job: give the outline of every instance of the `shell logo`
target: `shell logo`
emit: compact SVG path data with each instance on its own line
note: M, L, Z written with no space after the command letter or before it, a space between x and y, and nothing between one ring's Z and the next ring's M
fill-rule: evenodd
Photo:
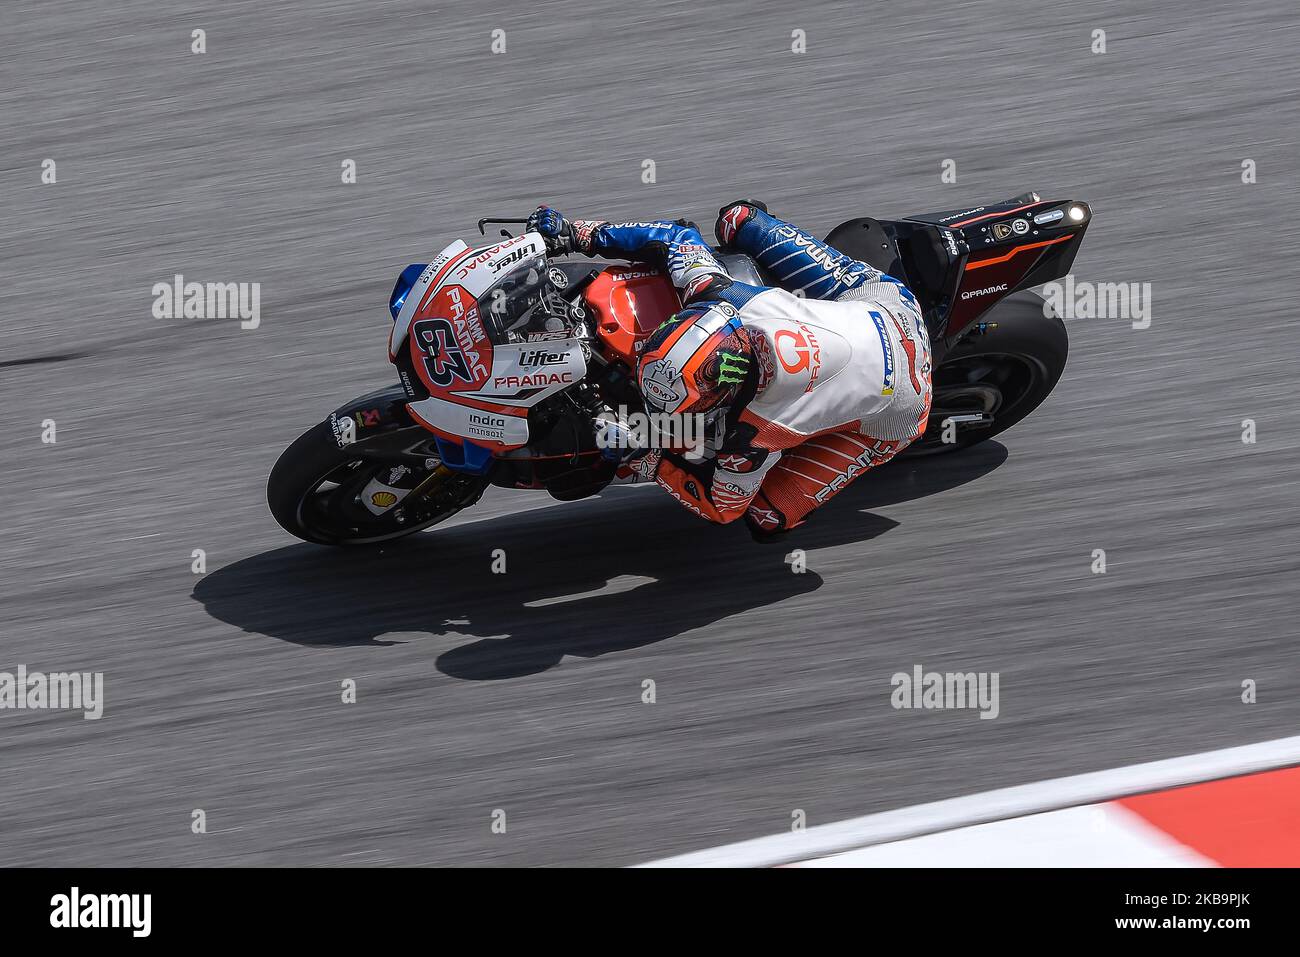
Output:
M371 497L371 503L377 507L386 508L395 504L398 500L396 495L391 492L385 491L377 491Z

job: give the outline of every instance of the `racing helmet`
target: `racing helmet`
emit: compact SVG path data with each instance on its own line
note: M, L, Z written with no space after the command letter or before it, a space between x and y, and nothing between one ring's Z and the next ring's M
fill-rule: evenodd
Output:
M733 404L750 368L752 353L747 333L735 308L724 302L711 302L687 307L667 320L646 340L638 365L638 384L648 410L665 413L702 414Z

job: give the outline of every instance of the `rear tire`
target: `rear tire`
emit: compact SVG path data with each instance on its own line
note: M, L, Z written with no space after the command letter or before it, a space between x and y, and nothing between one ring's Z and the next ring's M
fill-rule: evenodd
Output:
M966 448L1000 434L1033 412L1049 395L1062 375L1068 355L1068 335L1064 324L1058 316L1045 314L1045 301L1038 295L1025 290L1011 295L988 312L981 321L981 327L965 335L942 359L933 372L934 396L927 432L902 454L916 456L938 454ZM943 421L952 415L977 413L992 417L988 424L956 424L955 442L943 443Z

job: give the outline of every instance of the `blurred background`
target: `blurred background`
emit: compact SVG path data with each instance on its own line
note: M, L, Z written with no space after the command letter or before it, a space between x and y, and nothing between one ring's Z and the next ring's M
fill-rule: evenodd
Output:
M981 790L1284 736L1300 722L1295 575L1300 568L1295 331L1299 10L1279 0L1214 11L1173 2L691 3L177 2L9 2L0 50L0 386L3 402L0 562L0 669L104 671L104 716L0 711L0 864L626 864L789 829L796 808L813 824ZM1029 190L1090 203L1095 216L1073 270L1079 280L1152 284L1151 328L1116 319L1073 320L1067 373L1041 410L994 441L959 456L894 466L854 485L784 549L753 546L742 528L712 529L650 488L560 506L543 496L496 494L440 530L369 554L297 544L270 519L264 479L282 448L345 399L396 380L386 360L387 295L400 268L474 232L478 216L524 216L542 200L580 218L692 217L708 228L722 203L749 196L822 235L842 220L984 205ZM914 667L1001 674L1001 715L893 710L889 676ZM261 321L154 319L152 286L178 274L192 281L261 283ZM783 555L803 547L809 571L792 575ZM496 548L508 554L507 575L488 571ZM357 681L357 704L339 702L343 680ZM1240 701L1245 679L1259 683L1257 704ZM205 810L208 833L191 833L192 811ZM1092 574L1093 550L1107 551L1107 573ZM40 442L45 419L57 422L57 443Z

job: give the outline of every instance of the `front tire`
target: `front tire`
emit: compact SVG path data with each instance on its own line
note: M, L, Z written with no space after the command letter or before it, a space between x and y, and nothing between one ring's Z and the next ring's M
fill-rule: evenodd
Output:
M282 528L304 541L326 545L358 545L375 544L401 538L440 523L476 501L488 483L485 477L454 473L437 463L433 469L411 473L417 488L426 490L417 497L414 492L397 506L378 516L361 505L360 493L372 478L391 468L391 463L358 456L356 446L340 447L329 419L302 434L281 455L270 473L267 489L268 506Z
M988 312L977 327L958 341L943 357L933 372L934 396L927 431L903 453L914 456L938 454L968 447L1000 434L1033 412L1049 395L1062 375L1068 355L1068 334L1061 318L1046 313L1044 299L1024 290L1008 297ZM954 442L943 442L944 423L950 416L981 416L980 422L955 422Z

